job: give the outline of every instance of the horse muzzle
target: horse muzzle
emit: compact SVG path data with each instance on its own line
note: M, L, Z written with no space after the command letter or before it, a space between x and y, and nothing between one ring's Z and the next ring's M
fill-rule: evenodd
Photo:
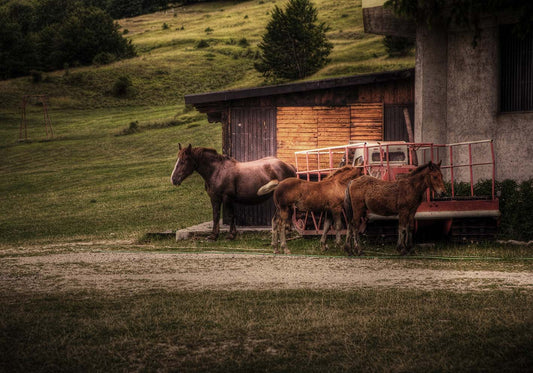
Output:
M173 178L171 178L171 183L175 186L180 186L182 182L182 180L178 180Z
M438 198L442 197L446 194L445 190L435 190L434 192L436 197Z

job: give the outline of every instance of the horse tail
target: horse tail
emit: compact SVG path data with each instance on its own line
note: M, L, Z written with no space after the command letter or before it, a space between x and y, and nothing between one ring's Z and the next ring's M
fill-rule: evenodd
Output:
M348 184L346 189L345 191L345 195L343 204L343 208L346 216L347 221L349 222L352 220L353 214L352 204L350 192L350 188L353 181L352 179Z
M262 196L270 193L274 191L278 186L280 182L276 179L274 179L269 182L258 189L257 194L258 196Z

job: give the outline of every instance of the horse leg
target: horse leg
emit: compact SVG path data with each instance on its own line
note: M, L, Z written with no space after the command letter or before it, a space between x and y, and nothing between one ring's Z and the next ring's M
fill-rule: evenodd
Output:
M413 246L413 237L415 226L415 220L414 215L415 217L416 210L411 212L410 211L409 219L407 243L407 249L409 253L410 253Z
M353 223L351 218L350 218L347 224L347 233L346 235L344 248L345 252L349 255L353 255L353 251L352 253L353 248L352 241L353 227Z
M279 231L280 227L279 214L277 209L272 219L272 238L271 245L273 249L276 254L280 252L279 249L278 245L279 241Z
M226 211L230 221L230 227L228 235L227 234L226 239L230 240L234 240L236 237L237 233L234 210L233 202L228 199L224 199L224 211Z
M341 238L342 220L342 214L335 214L334 217L334 228L336 231L335 245L338 247L340 247L342 242Z
M281 249L283 250L285 254L290 254L290 251L287 246L286 235L287 230L288 226L290 223L290 216L289 207L280 209L279 217L280 219L279 225L280 245Z
M323 231L320 241L321 248L321 252L324 252L328 250L328 247L326 243L327 239L327 234L332 224L331 218L325 213L326 214L324 222Z
M404 212L400 212L399 215L398 238L397 247L397 251L402 255L406 255L408 251L407 244L408 239L409 219L409 215Z
M212 233L206 238L209 240L217 240L219 233L220 213L221 205L221 201L215 198L211 198L211 202L213 215L213 224Z

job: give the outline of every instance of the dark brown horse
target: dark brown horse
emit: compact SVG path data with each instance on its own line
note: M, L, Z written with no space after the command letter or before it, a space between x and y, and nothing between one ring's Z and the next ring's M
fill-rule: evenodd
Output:
M363 221L366 217L367 211L378 215L389 216L398 214L399 222L397 250L403 255L408 254L412 246L412 238L414 227L414 217L417 210L422 201L425 191L429 188L438 195L444 194L445 190L442 174L440 168L441 163L435 164L430 161L395 181L385 181L369 176L363 176L349 183L345 195L344 208L349 221L345 247L348 254L354 255L354 245L360 255L361 251L359 240L359 231Z
M230 221L230 228L228 239L233 239L236 235L236 230L233 203L252 204L258 204L270 198L271 194L258 196L257 192L260 187L273 179L282 180L288 177L294 177L296 173L294 167L274 157L269 157L249 162L239 162L232 158L218 153L213 149L189 146L182 149L180 143L178 157L171 178L172 185L179 186L183 180L196 171L201 175L205 182L205 188L210 198L213 212L213 230L208 238L214 240L218 239L219 231L220 209L222 203Z
M286 241L286 229L290 228L293 209L295 207L301 211L325 212L323 232L320 242L322 252L327 249L326 243L327 235L333 220L336 231L336 244L341 245L340 231L342 227L342 209L346 187L349 182L363 173L362 167L344 166L321 181L317 182L308 181L297 178L289 178L277 183L273 181L260 189L258 193L269 192L274 189L274 201L276 208L276 214L272 221L272 244L275 253L279 253L278 242L285 253L289 253Z

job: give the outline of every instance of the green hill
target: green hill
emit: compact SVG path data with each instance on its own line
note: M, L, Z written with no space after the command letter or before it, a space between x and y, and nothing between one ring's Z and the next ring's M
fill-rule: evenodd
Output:
M253 68L259 42L274 5L283 6L283 2L256 0L241 3L222 2L193 5L119 21L126 37L130 38L137 49L138 57L103 66L74 68L44 74L41 82L35 84L29 76L0 82L0 180L0 242L32 240L131 237L150 230L174 229L210 219L210 208L200 178L195 174L179 188L171 187L169 180L179 142L221 148L221 130L219 124L208 124L205 117L183 106L185 94L262 85L262 77ZM413 67L415 58L387 58L381 37L363 34L361 1L347 0L335 1L315 0L320 19L330 25L329 38L334 45L330 64L308 79L315 79ZM42 106L31 101L27 108L29 142L18 142L21 97L26 94L45 94L49 96L50 115L55 137L46 141ZM118 97L113 90L118 77L128 77L132 84L126 94ZM208 44L202 48L198 47L201 40Z

